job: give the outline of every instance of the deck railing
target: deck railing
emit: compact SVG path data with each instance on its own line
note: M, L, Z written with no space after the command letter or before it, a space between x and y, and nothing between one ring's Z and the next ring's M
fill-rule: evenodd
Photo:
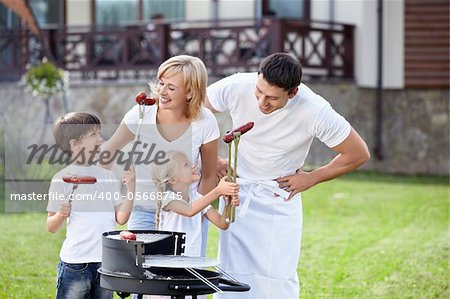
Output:
M223 76L239 71L255 71L262 58L273 52L288 52L298 57L303 65L305 76L353 78L353 67L354 27L350 25L318 22L306 22L278 19L266 19L260 22L252 20L232 20L214 24L206 22L139 24L127 25L112 29L103 29L91 27L75 27L59 29L42 29L42 37L38 43L28 32L0 32L0 81L17 80L25 70L26 64L43 56L43 44L59 66L71 72L71 75L83 79L113 79L121 77L139 78L155 72L160 63L173 55L186 54L197 56L204 61L211 75L216 76Z

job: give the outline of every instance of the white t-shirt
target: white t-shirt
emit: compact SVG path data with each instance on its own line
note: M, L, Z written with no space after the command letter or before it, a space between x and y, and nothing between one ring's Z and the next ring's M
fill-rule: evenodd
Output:
M203 216L209 208L212 208L211 204L199 213L191 217L186 217L178 214L172 211L164 211L163 208L171 201L167 201L162 203L160 230L182 232L186 233L185 247L185 251L184 255L189 256L201 256L202 246L202 222ZM191 202L203 196L197 192L191 191Z
M238 73L221 80L209 86L207 92L209 100L214 109L221 112L230 111L234 128L253 121L254 128L242 136L239 145L237 174L242 178L261 180L268 180L295 173L304 163L313 140L315 136L329 147L333 147L339 144L347 138L351 130L350 124L340 115L336 112L326 100L312 91L306 85L301 84L295 97L289 100L285 107L270 114L266 115L259 110L255 92L258 73Z
M219 138L220 134L216 118L209 109L202 107L201 114L198 119L194 120L188 130L176 140L170 142L162 137L156 126L156 114L158 106L146 106L142 125L139 134L139 139L143 144L147 144L146 148L139 147L138 149L143 152L146 157L154 143L153 155L158 151L163 151L174 150L184 152L194 165L199 165L199 154L201 146ZM150 159L143 163L136 163L136 190L135 205L140 205L150 209L154 210L156 206L152 192L158 192L152 180L152 174L151 170L154 163L147 163ZM139 121L139 105L135 105L131 110L126 113L123 120L132 133L136 134ZM198 181L192 185L193 190L198 186Z
M115 205L121 204L120 182L112 172L97 166L78 166L72 164L58 172L52 179L49 191L50 197L47 207L48 212L57 212L64 201L59 198L66 198L72 192L73 184L64 182L62 178L67 175L92 176L98 180L95 184L79 184L73 194L72 208L71 213L67 220L66 233L66 237L63 243L60 253L61 260L67 263L78 263L101 262L102 244L102 234L105 232L115 230L116 225L115 216Z

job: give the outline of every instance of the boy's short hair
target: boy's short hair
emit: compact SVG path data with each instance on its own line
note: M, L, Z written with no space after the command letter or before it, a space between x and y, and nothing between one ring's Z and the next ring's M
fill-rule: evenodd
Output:
M302 76L302 67L299 61L293 56L289 54L285 53L274 53L264 59L261 63L259 69L258 74L262 74L264 79L270 84L278 87L290 93L296 88L300 85Z
M100 128L101 126L100 121L98 117L92 114L83 112L73 112L65 115L56 120L53 127L53 133L56 143L61 150L68 153L71 153L70 142L71 139L77 140L85 135L89 132L96 128Z

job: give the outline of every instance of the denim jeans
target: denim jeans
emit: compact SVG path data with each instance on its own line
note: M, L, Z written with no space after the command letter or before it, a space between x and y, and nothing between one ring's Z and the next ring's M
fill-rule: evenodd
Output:
M156 214L155 210L151 210L143 207L144 206L135 205L129 219L128 224L128 229L133 230L154 230L155 228L155 214Z
M109 299L113 299L113 292L109 290L100 287L100 276L97 271L100 267L102 263L78 263L72 264L59 261L57 268L58 275L57 286L57 290L56 299L82 298L85 299L90 298Z

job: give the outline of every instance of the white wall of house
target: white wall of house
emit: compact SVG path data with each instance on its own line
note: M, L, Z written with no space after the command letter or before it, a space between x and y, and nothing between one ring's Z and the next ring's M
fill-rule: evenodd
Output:
M255 0L219 0L219 19L231 19L250 18L254 18L255 14Z
M358 85L362 87L375 87L377 83L377 0L351 1L347 0L312 0L311 5L311 20L329 21L330 15L330 2L334 1L334 21L344 23L352 24L356 26L355 31L355 79ZM404 12L403 11L403 0L384 0L383 5L384 16L383 23L383 86L386 88L403 88L404 84L403 29Z
M186 9L185 17L187 21L196 20L200 20L211 19L212 15L212 8L213 10L212 0L186 0L185 5L185 11Z
M384 2L384 16L385 16L383 28L384 32L384 52L385 57L383 71L384 80L383 85L387 88L404 88L404 7L403 0L390 0Z
M90 25L91 19L91 11L90 0L67 0L67 26L83 26Z
M219 20L236 19L243 18L245 19L250 18L254 18L255 14L255 0L217 0L218 14ZM213 15L214 4L214 0L186 0L186 20L205 20L212 19Z

